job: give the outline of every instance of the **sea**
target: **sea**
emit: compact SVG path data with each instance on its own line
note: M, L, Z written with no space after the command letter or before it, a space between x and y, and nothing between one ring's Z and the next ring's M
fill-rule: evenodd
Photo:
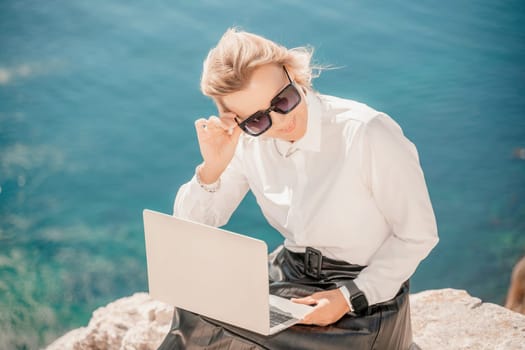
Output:
M417 147L439 227L440 243L420 265L411 280L411 292L443 288L463 289L486 302L504 304L513 266L525 253L525 12L525 2L514 0L375 1L335 0L327 2L290 0L243 1L237 0L172 1L165 0L93 1L49 0L0 0L0 349L41 349L65 332L87 324L93 311L113 300L148 290L142 217L144 207L171 214L177 189L191 178L201 158L194 130L194 120L217 113L212 101L200 93L199 83L203 59L229 27L238 27L264 36L288 47L312 46L315 64L330 66L314 82L314 88L322 93L357 100L392 116L402 127L406 135ZM282 242L281 236L264 219L252 195L248 194L225 228L265 240L272 250Z

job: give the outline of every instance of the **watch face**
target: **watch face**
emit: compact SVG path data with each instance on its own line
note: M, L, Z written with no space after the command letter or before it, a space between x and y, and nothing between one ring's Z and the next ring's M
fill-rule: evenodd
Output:
M356 312L361 312L367 309L368 307L368 303L365 296L364 297L363 293L352 298L351 302L353 307Z

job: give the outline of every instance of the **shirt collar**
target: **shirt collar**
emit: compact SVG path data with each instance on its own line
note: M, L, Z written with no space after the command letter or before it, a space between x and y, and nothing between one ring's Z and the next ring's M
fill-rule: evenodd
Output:
M321 130L322 122L321 124L322 105L320 100L316 93L310 90L307 90L305 98L307 106L307 127L304 137L293 143L281 140L275 140L279 147L279 149L287 149L288 155L298 149L303 150L318 152L320 151L321 137Z

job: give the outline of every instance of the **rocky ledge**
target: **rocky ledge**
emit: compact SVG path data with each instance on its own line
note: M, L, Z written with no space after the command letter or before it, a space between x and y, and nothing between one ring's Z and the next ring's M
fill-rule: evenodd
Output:
M447 289L420 292L410 295L414 341L424 350L461 349L471 349L504 350L525 349L525 316L511 311L493 303L485 303L462 290ZM72 330L48 346L46 350L65 349L116 349L136 350L157 349L169 329L172 313L172 307L151 299L146 293L137 293L132 296L120 299L96 310L87 327Z

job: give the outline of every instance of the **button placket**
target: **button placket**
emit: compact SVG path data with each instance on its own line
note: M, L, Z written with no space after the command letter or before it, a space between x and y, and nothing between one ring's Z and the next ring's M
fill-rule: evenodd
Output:
M293 191L290 210L289 209L288 221L291 225L296 242L299 244L304 240L303 234L304 230L304 225L301 207L302 200L304 193L304 188L306 184L306 174L304 153L300 152L296 152L290 157L294 165L296 174L296 182Z

